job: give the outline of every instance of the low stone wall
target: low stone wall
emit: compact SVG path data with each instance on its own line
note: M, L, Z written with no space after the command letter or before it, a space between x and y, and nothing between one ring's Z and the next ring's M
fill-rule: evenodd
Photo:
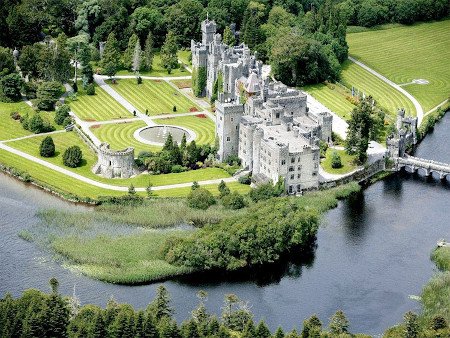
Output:
M98 148L86 134L75 125L73 125L73 128L78 134L81 138L94 152L98 154Z

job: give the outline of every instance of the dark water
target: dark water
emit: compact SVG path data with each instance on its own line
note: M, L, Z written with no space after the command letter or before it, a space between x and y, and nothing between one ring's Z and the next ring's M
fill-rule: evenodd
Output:
M341 203L337 208L327 213L319 232L315 254L306 264L288 263L273 269L266 269L262 275L249 279L245 277L205 283L194 279L165 282L172 295L179 320L186 318L197 303L195 295L200 288L210 293L207 305L212 312L220 312L224 295L228 293L234 293L247 302L257 319L264 318L274 330L279 324L286 330L299 327L304 319L315 313L325 322L338 309L344 310L351 322L351 331L378 334L388 327L402 320L403 313L411 309L420 310L419 304L408 296L419 294L422 287L432 275L434 267L429 258L430 253L439 238L450 238L450 184L411 175L398 175L377 183L367 189L358 197ZM48 290L48 280L54 276L59 279L62 293L71 294L75 285L77 295L83 303L90 302L104 305L112 294L119 302L128 302L138 308L145 307L154 295L157 284L131 287L107 284L72 273L53 262L51 256L37 249L34 244L26 242L17 237L18 230L31 227L38 221L33 214L40 208L50 207L73 208L75 207L38 190L18 182L4 175L0 175L0 295L10 292L18 296L24 289L33 288ZM415 156L450 162L450 113L444 119L419 147Z

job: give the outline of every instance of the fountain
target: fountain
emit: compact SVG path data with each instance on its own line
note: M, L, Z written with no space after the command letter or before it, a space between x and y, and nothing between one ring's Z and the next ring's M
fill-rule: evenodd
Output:
M187 143L196 138L195 133L187 129L176 126L162 125L157 126L145 127L136 131L134 136L141 142L154 145L163 145L169 135L172 135L173 140L180 144L182 139L183 135L187 135L186 136Z

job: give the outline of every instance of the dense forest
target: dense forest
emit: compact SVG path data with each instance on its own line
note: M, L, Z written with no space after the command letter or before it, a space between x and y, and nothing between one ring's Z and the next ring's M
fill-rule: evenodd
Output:
M289 85L301 85L339 79L340 65L347 57L348 48L345 38L347 25L371 26L391 22L409 23L437 19L447 16L449 12L449 4L447 0L275 0L252 1L248 0L93 0L5 0L0 3L0 70L2 77L15 71L12 62L12 49L17 48L22 75L27 75L39 80L64 82L71 77L69 59L80 63L88 80L92 77L91 62L100 61L99 42L106 42L103 58L97 65L103 74L113 76L119 69L138 70L150 70L154 51L161 50L164 66L169 72L177 66L176 53L177 48L189 48L191 39L200 39L200 22L208 16L216 21L225 41L230 44L244 42L257 52L260 59L272 64L275 76ZM3 87L12 88L12 96L18 96L18 78L9 79ZM139 65L133 64L133 56L137 48L141 53ZM229 27L233 24L236 29L231 33ZM30 94L36 92L31 88L26 88Z

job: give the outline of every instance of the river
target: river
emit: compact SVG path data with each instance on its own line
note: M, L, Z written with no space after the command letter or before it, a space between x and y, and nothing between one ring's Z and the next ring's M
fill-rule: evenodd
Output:
M351 332L362 332L374 335L380 334L388 327L401 321L404 313L411 309L420 311L420 304L409 295L419 295L422 287L434 273L434 267L428 256L440 238L450 238L450 183L408 174L398 174L377 183L364 190L358 197L340 203L338 207L326 214L319 230L315 255L306 263L290 262L265 271L263 276L246 277L205 282L194 278L164 282L173 298L177 319L183 320L197 304L196 292L201 289L208 292L207 308L219 314L225 293L234 293L247 302L257 320L264 318L273 331L279 324L286 330L301 326L303 320L316 312L325 324L337 309L342 309L349 318ZM120 302L127 302L138 308L144 308L154 295L157 284L137 286L123 286L103 283L69 271L53 261L51 256L34 245L19 238L16 233L37 224L35 212L42 208L86 208L81 206L75 206L0 173L0 295L10 292L17 297L26 288L36 288L48 291L48 280L52 277L59 278L61 293L71 295L74 288L82 303L95 303L104 306L112 294ZM447 115L417 149L416 156L442 161L450 163L450 114Z

